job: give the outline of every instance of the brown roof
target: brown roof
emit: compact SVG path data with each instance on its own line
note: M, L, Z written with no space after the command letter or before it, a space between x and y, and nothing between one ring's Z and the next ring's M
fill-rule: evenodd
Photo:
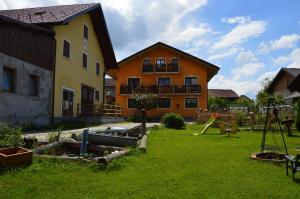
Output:
M98 2L93 4L85 4L65 5L44 7L28 8L23 9L5 10L0 10L0 15L29 24L35 24L50 28L51 30L51 25L60 25L67 24L76 17L86 13L90 14L91 18L98 41L102 51L106 68L117 68L117 63L114 52L110 37L108 31L104 16L101 6Z
M300 68L281 68L279 72L276 75L272 81L267 89L268 92L272 92L277 82L280 78L282 75L287 74L295 78L300 74Z
M108 87L115 87L116 85L116 81L114 79L110 78L106 78L105 81L105 86Z
M118 66L119 65L137 56L142 53L143 53L148 50L154 48L158 46L162 46L166 48L170 49L179 53L187 57L199 62L207 64L208 72L208 81L210 81L213 76L216 75L220 68L217 66L213 64L199 58L195 56L180 50L176 48L166 44L162 42L158 42L144 49L137 52L122 60L118 62Z
M22 9L6 10L2 10L0 11L0 15L1 15L20 21L27 23L34 23L38 24L43 23L62 23L62 22L66 23L68 22L73 18L83 13L84 13L88 12L99 6L99 4L77 4L73 5L66 5L56 6L42 7L28 8Z
M211 96L223 98L239 98L238 94L234 91L229 89L208 89L208 95Z

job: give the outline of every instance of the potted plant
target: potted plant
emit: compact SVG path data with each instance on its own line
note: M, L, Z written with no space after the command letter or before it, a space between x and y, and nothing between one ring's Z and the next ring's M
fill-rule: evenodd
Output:
M1 126L0 129L0 167L16 167L30 164L32 161L32 152L29 150L21 147L23 143L22 132L20 128L12 128L5 126Z

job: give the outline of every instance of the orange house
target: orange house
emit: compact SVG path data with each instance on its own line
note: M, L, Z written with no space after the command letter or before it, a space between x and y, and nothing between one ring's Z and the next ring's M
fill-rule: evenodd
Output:
M113 69L108 72L116 81L116 102L124 107L124 116L129 116L135 114L136 110L132 105L130 97L134 92L143 93L154 93L158 95L157 109L146 112L149 117L159 117L168 112L176 112L187 118L192 118L196 116L197 112L200 108L207 109L208 89L208 83L211 79L218 71L219 67L187 53L161 42L158 42L124 59L118 63L118 69Z

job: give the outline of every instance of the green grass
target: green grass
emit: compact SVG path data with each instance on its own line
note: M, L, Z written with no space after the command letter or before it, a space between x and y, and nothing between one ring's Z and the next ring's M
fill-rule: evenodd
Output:
M114 162L105 169L99 168L95 165L83 164L55 160L35 159L33 164L29 167L16 171L7 172L0 174L0 198L56 198L143 198L147 199L154 198L256 198L299 198L300 192L300 184L292 182L291 178L286 176L284 166L250 160L248 155L252 152L258 151L262 134L249 132L241 132L231 138L219 134L217 129L209 129L205 135L195 136L191 135L201 127L196 125L188 125L186 130L175 130L161 129L151 132L148 142L147 154L133 151L131 155ZM300 137L287 138L289 149L300 145Z

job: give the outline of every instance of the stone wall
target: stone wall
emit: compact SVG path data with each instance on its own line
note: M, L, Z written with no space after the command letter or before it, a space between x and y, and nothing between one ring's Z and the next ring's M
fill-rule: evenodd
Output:
M49 124L51 117L51 113L52 109L51 104L52 100L52 71L47 70L37 66L2 53L0 53L0 122L7 123L12 123L16 124L25 123L33 123L39 126L44 126ZM2 90L3 78L3 66L10 68L15 70L15 92L7 92ZM29 96L29 77L31 74L39 77L39 87L38 96Z

